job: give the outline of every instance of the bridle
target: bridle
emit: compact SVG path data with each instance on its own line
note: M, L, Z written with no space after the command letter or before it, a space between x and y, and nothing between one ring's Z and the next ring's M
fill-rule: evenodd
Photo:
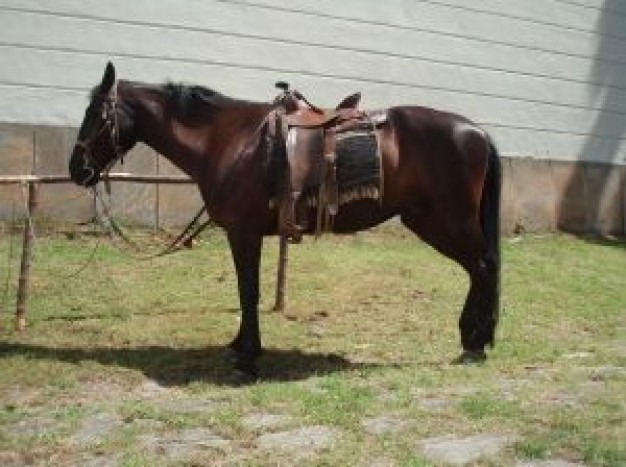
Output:
M83 169L91 174L82 182L85 186L98 174L109 169L118 158L123 162L124 150L120 143L120 134L118 112L117 81L106 96L98 96L101 98L100 111L102 115L102 123L99 129L92 135L85 139L76 139L75 148L83 149ZM106 131L108 133L111 144L115 152L115 156L109 161L104 161L97 157L93 150L93 146Z

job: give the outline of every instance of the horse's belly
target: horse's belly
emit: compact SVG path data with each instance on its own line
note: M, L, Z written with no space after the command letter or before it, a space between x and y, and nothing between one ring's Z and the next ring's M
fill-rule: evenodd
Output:
M393 217L394 213L386 212L382 207L379 200L364 199L351 202L352 203L341 205L337 214L330 222L332 227L332 232L340 234L345 233L351 233L371 228ZM317 220L317 213L316 209L308 209L308 222L306 228L306 233L312 233L316 232Z

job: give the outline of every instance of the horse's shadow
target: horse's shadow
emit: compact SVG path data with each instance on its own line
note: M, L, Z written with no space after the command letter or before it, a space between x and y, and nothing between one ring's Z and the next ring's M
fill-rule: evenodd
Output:
M203 382L219 385L237 385L238 381L233 372L233 355L229 348L218 346L188 348L178 348L163 346L116 347L70 347L62 348L20 343L0 343L0 358L16 355L26 355L31 359L58 361L73 364L90 361L109 366L126 368L140 371L147 377L163 386L183 386L196 382ZM340 355L319 353L295 350L266 349L258 362L260 382L282 382L302 380L314 376L325 375L345 371L380 367L378 363L354 363Z

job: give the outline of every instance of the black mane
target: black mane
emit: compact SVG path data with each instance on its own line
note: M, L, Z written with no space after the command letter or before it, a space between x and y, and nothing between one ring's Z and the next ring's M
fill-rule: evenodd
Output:
M166 99L171 105L171 110L177 115L186 120L201 120L215 110L226 109L236 107L245 106L268 105L262 103L249 101L230 97L220 93L210 88L198 85L192 85L181 83L170 82L160 85L152 85L136 82L133 84L146 88L150 88L156 91L164 93ZM93 103L95 99L102 98L101 86L100 84L93 87L89 93L89 101Z
M190 118L214 109L224 109L244 105L254 105L254 103L247 101L226 96L212 89L197 85L188 85L179 83L167 82L162 88L166 93L176 112L181 116Z

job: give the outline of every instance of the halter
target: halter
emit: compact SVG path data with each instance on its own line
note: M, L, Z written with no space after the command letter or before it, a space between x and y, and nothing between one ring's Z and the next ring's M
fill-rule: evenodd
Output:
M103 121L99 129L92 136L82 140L78 139L74 146L83 150L83 169L91 173L83 183L86 184L98 174L108 168L119 158L123 164L124 151L119 142L119 129L118 112L117 81L107 95L102 99L101 108L102 117ZM104 132L108 132L110 140L115 152L115 157L108 162L100 160L94 156L93 145L101 136Z

